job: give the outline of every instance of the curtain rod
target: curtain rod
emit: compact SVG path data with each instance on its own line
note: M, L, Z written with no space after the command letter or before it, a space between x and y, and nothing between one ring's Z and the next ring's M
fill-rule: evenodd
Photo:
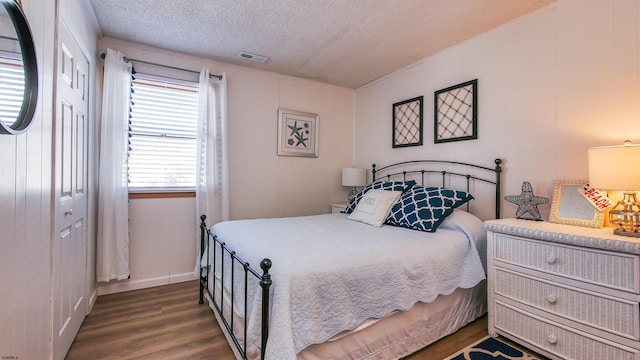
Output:
M136 62L154 66L162 67L175 70L199 74L200 72L198 71L187 69L172 66L161 64L145 61L131 58L124 56L123 55L123 60L126 62ZM210 74L210 77L215 77L219 79L220 80L222 80L222 75L212 74ZM107 54L103 53L100 56L103 60Z

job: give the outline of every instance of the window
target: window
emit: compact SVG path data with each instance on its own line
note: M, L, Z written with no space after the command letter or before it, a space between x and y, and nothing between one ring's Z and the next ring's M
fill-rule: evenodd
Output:
M132 83L131 130L129 157L129 188L130 192L160 191L164 192L177 191L194 191L196 182L196 150L198 95L198 84L137 73Z
M8 127L14 123L21 109L24 89L24 70L22 60L18 53L16 57L0 54L0 97L2 100L0 103L0 120Z

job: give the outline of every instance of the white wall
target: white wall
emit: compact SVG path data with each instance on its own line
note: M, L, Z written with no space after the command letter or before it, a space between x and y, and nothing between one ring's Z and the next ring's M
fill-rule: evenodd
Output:
M193 273L195 263L197 226L196 219L194 198L181 197L177 198L129 199L130 247L130 263L131 275L130 279L103 284L98 290L99 295L131 290L180 282L184 281L195 280Z
M172 198L168 199L130 199L130 220L133 225L130 233L131 239L130 256L137 261L131 261L131 271L138 279L147 279L152 278L158 274L169 274L169 280L173 276L186 273L192 274L194 270L196 229L195 222L196 215L193 198ZM165 207L172 211L156 211L160 207ZM158 244L149 244L148 240L154 241L156 239L160 240ZM178 224L191 224L187 230ZM192 275L189 280L193 280Z
M551 198L554 180L587 178L587 148L593 146L622 144L625 139L640 143L640 3L635 0L559 0L558 2L437 54L356 91L355 156L357 166L368 166L373 162L384 164L396 161L421 158L456 159L493 166L493 158L504 158L503 194L520 194L522 181L531 181L535 194ZM478 78L478 140L437 144L433 143L433 92L474 78ZM424 94L424 146L396 149L391 149L391 108L393 103ZM503 217L514 216L517 206L503 201ZM551 206L547 204L539 207L546 218Z
M102 38L99 43L100 52L105 52L107 48L122 51L127 57L195 70L206 66L214 73L226 72L228 90L230 213L231 219L241 219L330 213L329 203L346 200L348 189L341 187L341 168L351 166L353 159L353 142L354 90L228 64L108 38ZM99 290L103 293L171 281L170 276L184 272L193 272L195 249L194 245L197 227L193 198L173 199L137 199L130 202L131 279ZM280 107L319 114L319 158L277 157L277 112ZM134 63L135 71L196 81L199 75ZM148 231L162 223L172 231Z
M21 359L48 359L51 351L50 332L51 313L49 308L50 274L51 177L52 138L51 134L52 94L55 12L54 3L46 0L30 0L24 4L24 9L30 23L35 42L39 73L38 103L33 123L27 132L18 136L0 135L0 167L2 171L0 179L0 267L0 356L15 356Z

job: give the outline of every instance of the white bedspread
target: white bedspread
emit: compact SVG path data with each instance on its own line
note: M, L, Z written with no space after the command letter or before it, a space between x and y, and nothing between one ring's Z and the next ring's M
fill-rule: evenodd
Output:
M258 270L260 261L265 257L272 259L271 315L266 359L294 359L297 353L311 344L324 342L342 331L355 329L367 319L384 317L395 310L408 310L418 301L431 302L440 294L449 294L457 288L471 288L486 278L478 248L484 250L486 235L481 221L467 213L457 210L434 234L390 226L376 227L346 219L346 214L332 214L301 217L230 221L216 224L212 231L233 250ZM248 300L248 339L259 344L261 300L259 291L251 291ZM243 309L243 300L240 295L242 281L237 280L235 310ZM226 274L225 287L230 285Z

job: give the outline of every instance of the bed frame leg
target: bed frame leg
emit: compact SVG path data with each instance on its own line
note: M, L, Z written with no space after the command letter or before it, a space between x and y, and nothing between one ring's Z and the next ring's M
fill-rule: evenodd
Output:
M201 235L200 244L200 260L204 256L206 240L205 241L206 236L208 239L207 227L206 222L206 218L205 214L200 216L201 221L200 226ZM205 285L207 281L208 275L208 269L203 277L202 270L200 266L199 277L200 277L199 304L204 304L204 295Z
M266 258L261 261L260 266L263 270L263 274L260 281L260 285L262 288L262 316L261 349L261 359L265 359L266 342L267 344L269 325L269 290L272 283L271 276L268 272L272 265L271 259Z
M501 167L502 160L498 157L495 161L496 166L494 170L496 175L496 179L495 183L496 187L495 194L496 192L495 215L495 219L500 219L501 214L501 206L500 208L501 202L501 179L502 165Z

